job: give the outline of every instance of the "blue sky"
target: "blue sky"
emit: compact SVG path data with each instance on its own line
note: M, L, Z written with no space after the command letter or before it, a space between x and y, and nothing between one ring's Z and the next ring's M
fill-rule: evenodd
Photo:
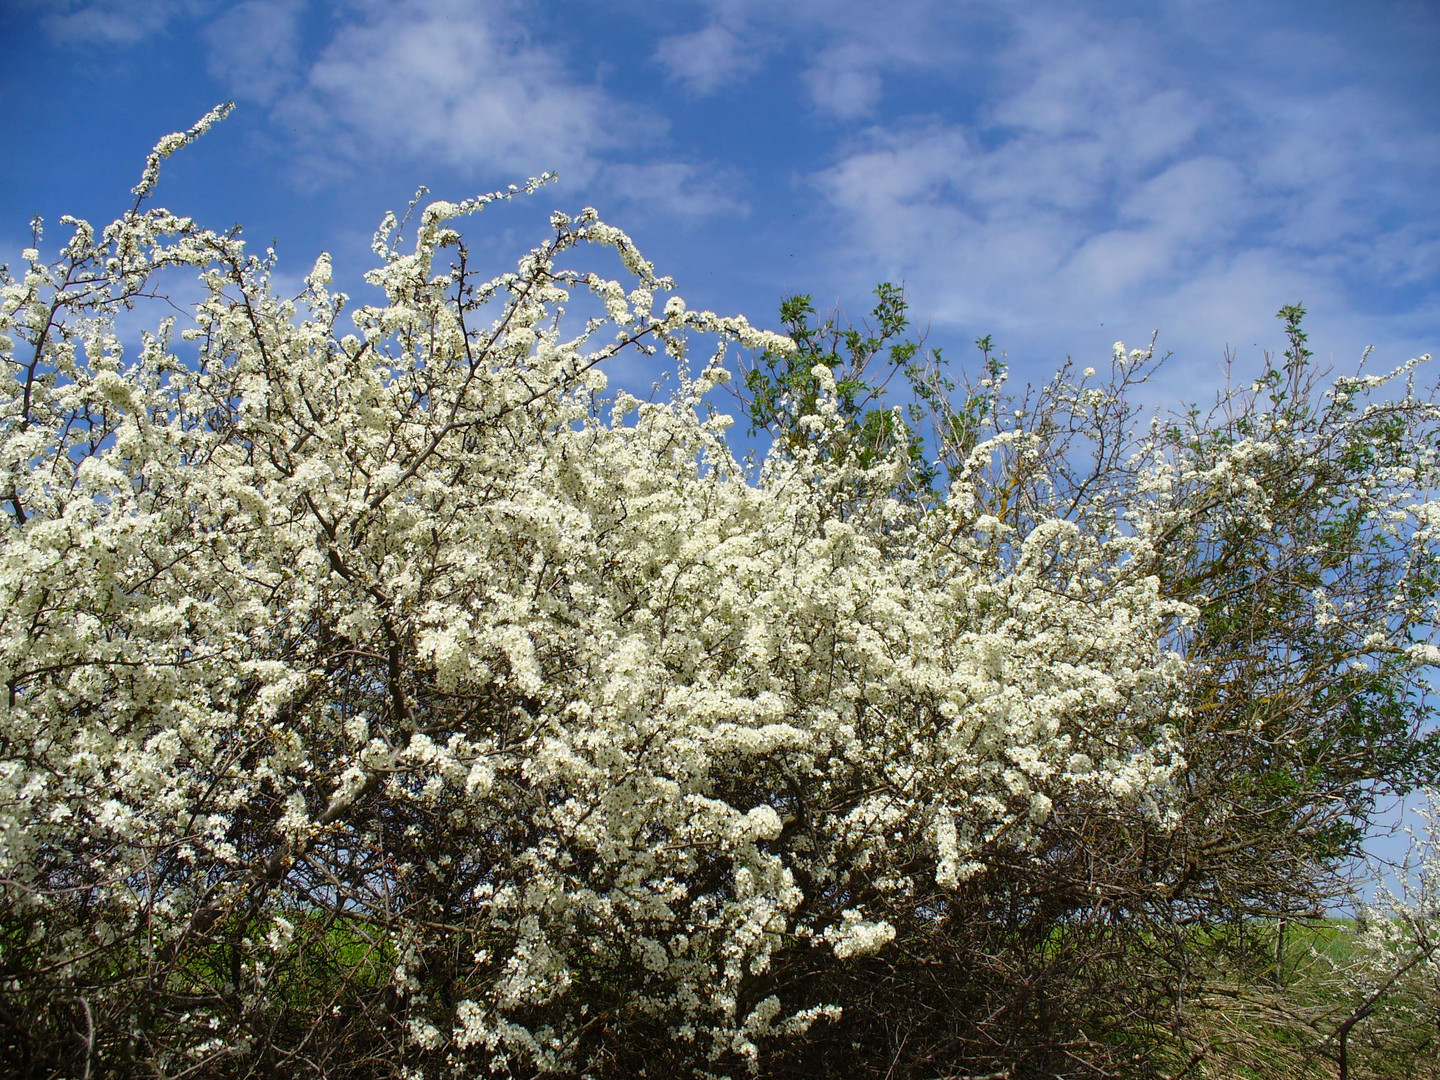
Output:
M14 262L34 214L109 220L125 209L149 147L229 97L239 102L235 115L166 165L155 201L219 229L240 221L258 247L278 239L281 278L297 283L322 249L334 253L338 283L361 294L372 231L386 209L402 210L419 184L450 200L556 169L562 179L525 204L491 209L466 234L499 273L542 237L550 210L592 206L630 233L690 303L772 326L781 295L801 291L860 316L877 280L904 281L929 338L963 363L977 334L993 334L1021 378L1044 378L1066 357L1103 362L1116 339L1175 352L1155 403L1209 394L1228 345L1245 367L1283 344L1274 311L1302 300L1318 358L1347 367L1372 343L1386 367L1440 348L1440 12L1431 0L1069 2L977 0L424 0L333 3L299 0L0 0L0 261ZM619 380L644 386L658 373L631 366Z
M402 209L419 184L450 199L555 169L562 179L525 205L491 212L468 232L498 271L540 238L550 209L593 205L633 236L690 303L773 325L780 295L800 291L859 316L877 280L904 280L932 342L967 360L974 337L992 333L1022 377L1043 377L1068 354L1084 364L1104 359L1115 339L1143 345L1155 330L1175 359L1156 402L1213 389L1226 345L1246 364L1282 342L1273 312L1302 300L1320 359L1351 365L1368 343L1386 363L1440 348L1440 7L1418 0L1250 4L1216 0L1116 3L799 0L505 0L321 3L316 0L4 0L0 4L0 260L12 261L34 213L110 219L124 207L150 145L228 97L240 104L230 120L166 165L156 201L220 228L239 221L259 246L278 238L282 273L299 279L322 248L333 252L340 282L354 285L370 261L369 236L385 209Z

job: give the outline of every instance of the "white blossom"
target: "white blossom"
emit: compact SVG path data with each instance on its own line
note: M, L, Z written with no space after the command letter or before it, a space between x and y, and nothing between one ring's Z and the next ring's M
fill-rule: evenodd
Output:
M836 490L856 477L815 458L774 453L753 471L736 458L705 394L731 377L723 346L793 353L791 340L686 305L646 261L629 238L590 211L551 218L554 235L488 281L461 267L459 221L512 191L424 207L407 251L394 214L375 235L377 304L347 308L328 255L317 257L298 302L275 295L270 258L159 209L130 213L99 233L77 221L69 256L96 276L87 297L59 295L64 273L33 258L1 295L0 495L10 512L0 559L0 736L0 872L19 910L45 912L85 880L102 939L142 942L167 964L253 904L268 965L315 932L304 914L337 897L370 964L407 1003L406 1047L462 1068L562 1072L603 991L706 1055L754 1063L766 1045L836 1017L836 1006L767 993L740 1015L752 986L798 949L843 965L885 952L926 887L957 891L999 862L1026 857L1048 822L1080 803L1167 821L1184 755L1174 727L1189 670L1176 645L1193 611L1133 567L1172 523L1171 493L1199 487L1267 514L1249 478L1274 448L1257 438L1200 477L1151 460L1124 529L1038 505L1032 522L977 510L987 471L999 457L1037 452L1032 439L1007 431L970 449L944 500L920 518L890 495L837 511ZM133 356L122 349L113 321L162 270L192 268L204 292L176 336L167 322ZM603 397L605 364L628 348L652 346L679 361L671 395ZM465 957L454 1007L425 998L419 974L438 953ZM818 365L817 432L837 425L835 373ZM157 144L137 194L150 194L162 159L214 120ZM102 962L63 958L57 928L54 960L79 989ZM586 268L594 244L619 253L624 282ZM589 290L605 317L577 326L564 304ZM695 378L685 366L693 341L721 342ZM274 972L258 965L238 991L263 1000ZM1400 509L1436 533L1440 517L1415 500ZM1116 365L1138 365L1150 354L1115 344ZM898 453L872 467L880 477L905 468ZM1343 619L1316 590L1316 620Z

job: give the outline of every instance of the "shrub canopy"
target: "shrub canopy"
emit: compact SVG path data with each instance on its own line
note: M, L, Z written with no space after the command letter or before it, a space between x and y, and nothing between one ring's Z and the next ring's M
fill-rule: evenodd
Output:
M916 370L938 430L865 419L837 354L687 307L623 234L585 209L497 278L476 273L457 223L511 192L425 207L407 243L393 215L375 236L382 303L352 307L322 254L294 299L275 294L272 256L147 203L162 158L200 133L215 116L156 147L132 211L99 232L80 220L54 261L31 248L0 299L0 497L8 511L0 568L0 1044L23 1072L155 1075L817 1075L813 1069L1037 1068L1063 1058L1097 1070L1141 1046L1177 993L1177 973L1157 958L1190 921L1314 904L1379 785L1404 789L1434 767L1415 679L1435 654L1435 407L1396 376L1352 378L1310 398L1303 358L1207 417L1141 424L1128 396L1155 358L1117 346L1109 381L1067 371L1018 410L991 376L957 408ZM760 467L738 461L713 399L739 349L807 381L803 394L745 378L749 415L783 435ZM114 323L179 268L197 272L204 295L126 351ZM646 402L606 389L605 362L628 348L660 356L677 372L671 396Z

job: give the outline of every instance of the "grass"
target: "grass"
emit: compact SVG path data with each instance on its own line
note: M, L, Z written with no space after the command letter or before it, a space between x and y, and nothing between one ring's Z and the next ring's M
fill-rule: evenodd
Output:
M1343 972L1359 958L1353 920L1333 919L1287 926L1278 951L1278 963L1237 963L1224 943L1203 953L1213 967L1205 989L1182 1006L1182 1039L1178 1041L1169 1080L1289 1080L1332 1080L1342 1074L1342 1049L1348 1080L1440 1080L1440 996L1413 980L1402 980L1367 1013L1361 1011L1366 997L1343 978ZM1249 956L1276 956L1276 930L1273 925L1260 932L1268 949L1250 949ZM1354 1020L1344 1041L1339 1036L1347 1021Z

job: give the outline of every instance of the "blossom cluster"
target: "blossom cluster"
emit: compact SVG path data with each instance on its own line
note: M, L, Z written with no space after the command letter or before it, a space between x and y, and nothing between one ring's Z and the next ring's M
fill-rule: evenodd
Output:
M1023 527L988 513L979 495L988 461L1026 448L1003 434L975 447L943 503L920 513L883 492L899 456L865 466L873 497L854 499L858 467L776 452L755 472L737 458L706 394L728 378L726 348L784 350L790 341L684 304L624 235L590 211L552 218L553 234L504 275L477 278L456 222L514 191L425 207L408 247L391 217L376 236L378 302L353 307L321 255L296 298L276 295L271 258L167 210L138 208L99 232L80 220L54 262L32 249L0 293L0 497L8 511L0 574L0 885L6 924L31 928L1 994L11 1001L87 1002L103 1053L147 1054L163 1069L294 1052L321 1030L364 1032L405 1075L581 1073L628 1032L654 1032L679 1060L718 1076L755 1069L766 1047L835 1020L835 1004L796 986L795 971L865 963L900 945L896 931L1002 861L1029 857L1051 818L1083 804L1164 827L1173 819L1188 666L1174 646L1192 608L1163 593L1150 556L1168 521L1163 462L1123 528L1041 506ZM175 267L196 272L204 293L189 311L126 343L115 320ZM626 349L664 354L678 373L670 398L647 401L607 389L605 363ZM137 195L147 198L175 138L158 146ZM716 342L697 375L687 357L699 340ZM618 255L618 279L572 263L602 264ZM137 1050L137 1009L153 1017Z

